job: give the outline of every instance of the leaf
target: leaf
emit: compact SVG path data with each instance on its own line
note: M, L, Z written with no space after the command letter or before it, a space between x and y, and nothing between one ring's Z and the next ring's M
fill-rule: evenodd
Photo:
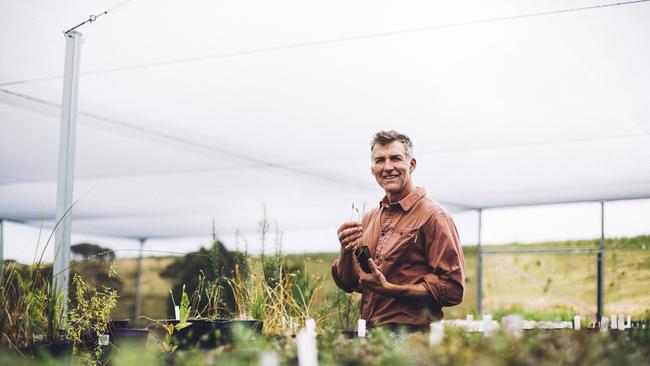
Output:
M190 310L189 303L189 299L187 294L185 291L185 287L183 287L181 302L179 308L179 323L184 323L188 321Z

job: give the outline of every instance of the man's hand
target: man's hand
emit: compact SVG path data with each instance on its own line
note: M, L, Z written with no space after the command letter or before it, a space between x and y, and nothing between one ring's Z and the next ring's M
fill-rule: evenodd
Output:
M372 273L366 273L360 270L359 276L359 280L362 285L367 288L375 292L383 294L388 294L392 289L392 285L388 282L383 274L379 269L375 263L373 259L369 259L368 263Z
M351 252L356 246L358 241L361 237L363 233L361 225L358 221L349 221L344 223L339 227L337 231L341 247L345 252Z
M374 292L387 296L410 299L422 302L426 304L431 304L431 298L426 288L421 283L412 285L399 285L388 282L383 273L378 268L373 259L369 259L369 264L371 271L370 275L362 271L359 271L359 281L364 287Z

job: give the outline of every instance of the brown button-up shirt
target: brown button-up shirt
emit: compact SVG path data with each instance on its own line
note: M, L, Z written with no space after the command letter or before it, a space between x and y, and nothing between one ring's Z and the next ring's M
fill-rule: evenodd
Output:
M360 268L356 264L351 276L342 279L337 272L338 257L332 265L332 275L337 286L348 292L356 291L362 293L361 318L367 320L371 326L394 323L395 324L422 325L443 317L442 307L456 305L462 301L464 290L464 259L457 231L453 221L443 207L427 197L423 188L419 188L400 201L391 205L385 196L378 208L373 209L365 215L362 221L363 235L360 242L368 246L375 262L388 281L396 285L417 284L421 283L428 290L431 300L425 303L403 298L385 296L363 288L359 283L358 272Z

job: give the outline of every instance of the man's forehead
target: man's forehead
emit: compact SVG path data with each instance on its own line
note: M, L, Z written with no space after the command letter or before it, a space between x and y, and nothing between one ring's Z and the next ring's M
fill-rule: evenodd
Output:
M391 143L386 145L377 144L373 146L372 152L372 156L392 156L399 155L406 156L406 148L402 142L395 141Z

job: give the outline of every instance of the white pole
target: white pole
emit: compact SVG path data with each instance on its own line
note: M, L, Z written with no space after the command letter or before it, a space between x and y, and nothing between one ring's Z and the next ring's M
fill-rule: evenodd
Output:
M76 31L66 32L66 47L63 84L59 149L57 193L56 216L57 227L55 238L55 251L53 269L53 285L57 295L61 302L63 318L60 324L61 329L65 329L65 316L67 312L67 299L69 276L70 243L71 229L71 216L70 209L72 205L74 171L76 124L80 53L80 49L82 41L82 34Z
M478 209L478 228L477 251L477 276L476 280L477 286L477 316L482 314L483 286L482 288L483 280L483 258L481 238L482 224L482 209Z
M142 267L143 249L146 239L142 238L140 239L139 254L137 259L136 278L136 291L135 296L134 319L134 323L138 325L140 321L141 309L141 283ZM176 319L180 319L178 315L176 315Z

